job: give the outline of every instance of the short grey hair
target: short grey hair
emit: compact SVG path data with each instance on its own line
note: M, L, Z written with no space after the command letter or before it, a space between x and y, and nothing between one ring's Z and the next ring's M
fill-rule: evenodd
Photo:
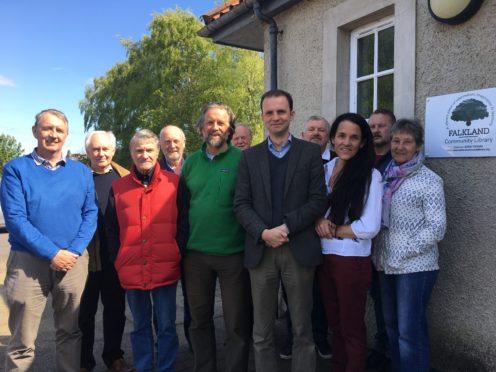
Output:
M56 109L46 109L39 112L39 113L35 115L35 121L34 126L38 125L43 115L48 114L55 116L64 122L68 128L68 120L66 116L63 112Z
M307 123L310 121L321 121L325 123L327 133L330 133L331 123L330 125L329 121L322 116L316 115L312 115L306 120L304 124L303 130L304 132L307 128Z
M412 135L414 139L417 146L419 147L424 144L424 130L419 120L415 119L400 119L395 122L390 131L391 137L398 133L403 133Z
M219 109L224 110L228 114L229 120L229 135L227 141L229 144L232 138L235 128L235 122L236 118L234 113L230 107L222 103L213 102L209 103L203 107L201 114L195 126L196 129L200 135L204 124L206 113L211 109Z
M159 136L160 140L162 140L163 136L163 132L167 129L173 127L171 128L176 128L180 131L182 139L186 141L186 137L183 130L179 126L171 124L164 126L161 130Z
M246 123L238 122L240 123L236 123L235 128L242 127L246 128L248 130L250 137L253 137L252 128L251 130L250 126Z
M115 150L116 146L116 138L112 131L108 131L96 130L87 134L85 138L85 148L86 152L88 152L92 137L95 135L103 135L107 137L110 142L111 145Z
M148 141L153 142L155 146L159 149L159 139L157 135L155 133L148 129L140 129L134 134L130 141L129 147L131 151L133 145L135 141Z

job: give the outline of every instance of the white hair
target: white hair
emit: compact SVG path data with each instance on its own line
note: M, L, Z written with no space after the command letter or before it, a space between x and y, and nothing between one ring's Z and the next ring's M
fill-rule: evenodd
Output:
M163 138L163 133L164 133L166 129L171 128L175 128L179 130L181 136L184 141L186 140L186 137L183 130L178 126L174 125L167 125L161 129L160 134L160 140L164 139Z
M148 129L141 129L136 131L136 132L131 139L129 147L132 152L132 147L135 141L149 141L153 143L157 148L158 149L160 149L159 144L159 139L157 135L155 133Z
M92 137L95 135L102 135L107 136L107 137L110 142L111 145L115 150L116 146L116 138L112 131L107 131L98 130L90 132L86 135L85 140L85 148L86 152L88 152Z

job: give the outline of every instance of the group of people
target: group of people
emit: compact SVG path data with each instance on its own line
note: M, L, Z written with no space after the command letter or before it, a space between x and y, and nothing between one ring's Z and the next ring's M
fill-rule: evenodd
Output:
M437 243L444 235L446 220L442 179L422 164L423 129L416 120L396 120L389 110L376 110L367 121L357 113L340 114L331 125L320 115L307 119L300 140L289 132L295 115L292 96L284 90L270 90L261 97L260 108L267 139L252 148L250 126L236 123L234 112L223 103L206 104L195 126L203 141L202 148L186 157L184 153L186 139L181 129L169 124L158 135L145 128L137 131L128 145L133 164L129 171L113 162L117 139L110 131L89 132L84 143L91 167L64 157L61 151L68 134L68 120L62 112L51 109L39 112L32 130L38 144L31 154L11 161L4 167L0 197L11 246L5 281L11 336L6 353L5 371L27 371L33 368L36 338L43 309L51 293L56 333L56 367L58 371L91 371L96 364L93 352L96 312L100 298L103 304L103 360L110 371L173 371L179 344L175 326L177 282L182 280L185 334L191 348L196 372L217 372L214 314L215 287L219 281L225 327L225 372L247 372L249 351L252 344L256 371L277 371L274 331L281 286L288 309L288 347L280 356L291 359L292 372L315 371L316 355L331 359L332 371L364 371L367 364L391 358L392 371L429 371L429 352L426 309L439 269ZM365 303L369 288L375 304L378 331L372 355L366 355ZM134 320L131 335L133 367L125 360L121 345L125 322L125 298ZM331 349L327 343L328 328L332 334Z

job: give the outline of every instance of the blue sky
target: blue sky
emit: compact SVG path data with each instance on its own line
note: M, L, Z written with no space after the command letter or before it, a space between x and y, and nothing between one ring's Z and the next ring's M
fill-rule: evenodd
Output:
M64 149L82 153L84 146L83 120L78 104L84 96L84 89L94 77L101 76L114 64L126 58L125 50L120 43L120 38L139 40L146 33L153 14L178 7L189 10L199 17L223 2L216 0L161 0L30 0L0 0L0 133L13 135L23 145L25 152L30 152L37 144L31 133L35 114L43 109L56 108L64 112L69 118L69 136Z

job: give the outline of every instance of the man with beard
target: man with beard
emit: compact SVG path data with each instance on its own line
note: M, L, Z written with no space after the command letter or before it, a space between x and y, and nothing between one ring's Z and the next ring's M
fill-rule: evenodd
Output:
M389 348L387 335L382 310L382 304L380 291L378 274L374 267L372 267L372 281L370 290L370 294L373 300L377 331L374 337L374 344L371 352L367 359L367 369L380 371L384 370L388 367L389 361L387 354ZM383 174L387 166L391 162L390 141L391 141L390 130L396 119L394 113L386 109L378 109L371 114L368 121L373 137L376 157L375 162L375 168Z
M210 103L204 107L196 127L204 142L201 149L189 156L183 167L181 176L184 180L190 194L190 207L189 211L190 231L184 263L184 272L186 280L186 290L191 316L190 336L194 355L194 372L217 372L213 313L215 296L216 280L219 279L226 333L225 338L225 372L242 372L247 370L250 333L251 327L251 303L249 279L247 270L243 267L245 234L235 217L233 209L233 198L236 186L237 169L241 154L240 150L229 144L234 131L235 115L229 107L220 103Z
M324 307L320 293L320 288L318 283L317 276L315 276L313 286L312 328L316 350L319 356L324 359L329 359L333 356L327 339L328 331L328 325ZM331 158L330 150L327 147L329 140L330 124L324 117L315 115L309 117L305 123L301 134L301 138L306 141L314 143L320 147L322 160L325 165ZM292 335L292 330L291 317L288 310L286 319L288 333L286 342L285 342L279 355L283 359L291 359L293 342ZM287 305L287 296L283 286L283 296Z
M375 168L379 170L382 174L391 160L390 145L391 138L390 134L390 130L396 119L394 113L386 109L376 109L371 115L368 122L373 136L375 153L376 155Z

